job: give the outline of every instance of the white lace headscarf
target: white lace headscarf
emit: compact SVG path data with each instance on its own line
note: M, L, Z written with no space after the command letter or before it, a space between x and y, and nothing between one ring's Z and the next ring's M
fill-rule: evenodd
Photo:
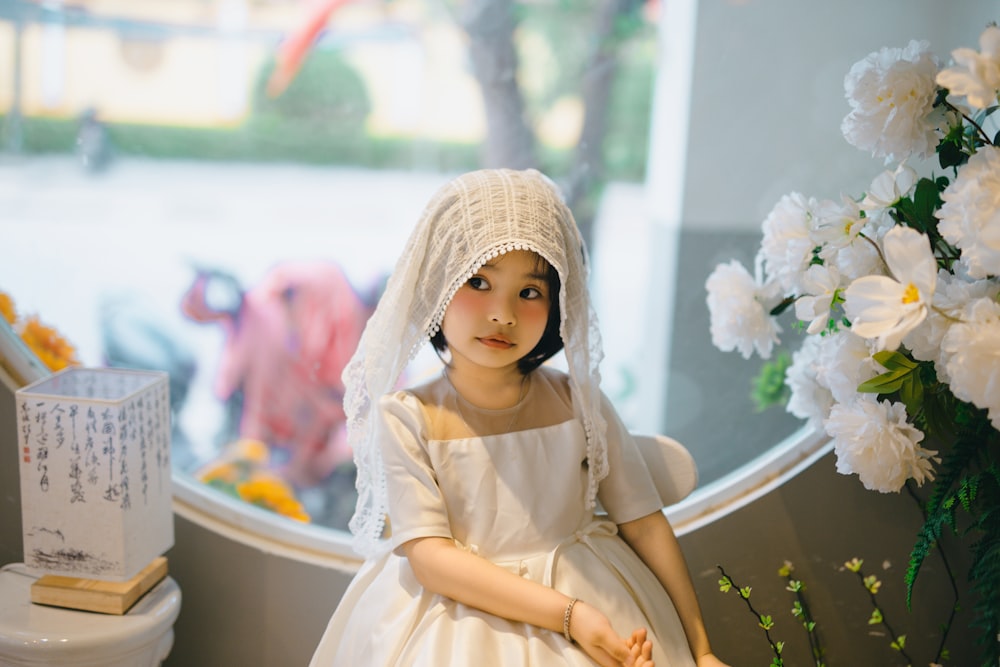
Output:
M457 290L487 261L509 251L520 249L536 252L558 271L561 282L559 301L561 316L560 330L570 378L575 414L582 421L587 437L589 488L588 503L594 505L598 482L607 475L606 424L600 412L599 363L603 355L596 317L587 290L588 265L585 248L571 213L553 182L537 171L483 170L464 174L439 189L425 209L360 340L359 347L343 372L348 438L357 468L358 505L350 524L356 551L369 558L383 552L389 545L382 539L387 509L386 483L373 411L379 398L394 389L403 371L422 346L439 330L446 309Z

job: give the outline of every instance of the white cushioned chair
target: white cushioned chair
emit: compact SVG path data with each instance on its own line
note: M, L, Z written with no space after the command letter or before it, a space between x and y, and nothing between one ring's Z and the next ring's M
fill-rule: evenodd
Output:
M672 438L662 435L646 435L632 434L652 476L665 508L686 498L697 487L698 477L697 467L691 453L682 445Z

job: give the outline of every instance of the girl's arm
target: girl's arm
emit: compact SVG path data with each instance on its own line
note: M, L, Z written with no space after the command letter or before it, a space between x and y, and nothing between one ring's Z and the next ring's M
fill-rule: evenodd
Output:
M497 616L562 633L565 613L571 598L553 589L521 577L471 553L459 549L448 538L426 537L410 540L401 546L420 584L426 589ZM580 601L573 607L570 625L570 635L591 658L603 667L632 666L639 653L632 649L636 635L629 641L618 636L605 616L592 606Z
M682 623L692 655L700 667L723 665L712 653L700 608L686 562L672 528L662 512L656 512L635 520L620 524L619 529L621 536L650 569L661 583L671 599Z

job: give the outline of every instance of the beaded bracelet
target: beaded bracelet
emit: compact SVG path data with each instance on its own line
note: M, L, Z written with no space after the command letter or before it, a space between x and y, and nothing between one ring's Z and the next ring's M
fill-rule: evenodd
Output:
M570 634L570 623L573 609L575 605L579 600L576 598L572 598L568 604L565 610L563 622L563 633L566 640L572 642L573 640Z

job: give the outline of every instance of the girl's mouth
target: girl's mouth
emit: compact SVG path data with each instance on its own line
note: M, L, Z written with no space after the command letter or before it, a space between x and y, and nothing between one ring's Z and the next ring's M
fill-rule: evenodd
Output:
M504 338L494 337L484 337L477 339L483 344L488 347L498 349L509 349L515 345L511 342Z

